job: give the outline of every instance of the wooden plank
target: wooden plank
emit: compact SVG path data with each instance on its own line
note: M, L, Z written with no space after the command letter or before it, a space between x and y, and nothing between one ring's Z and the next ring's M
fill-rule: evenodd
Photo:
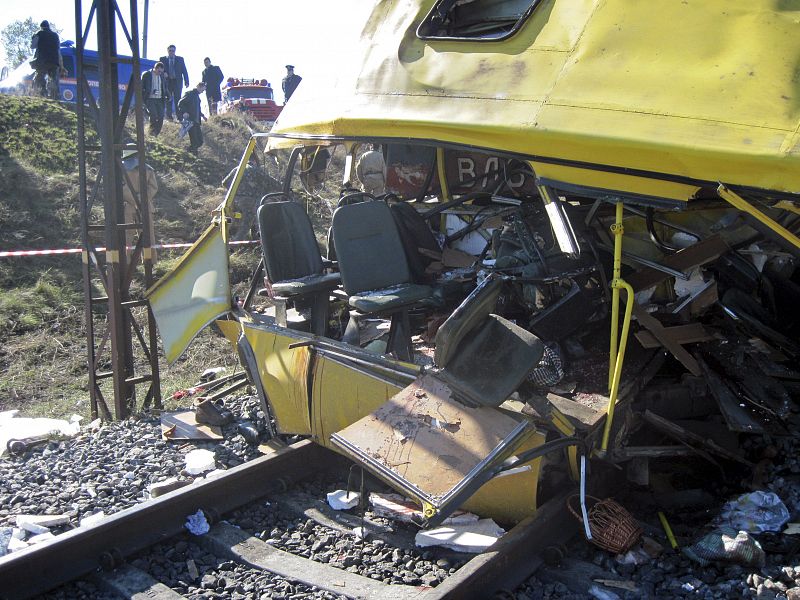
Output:
M262 569L290 580L300 582L310 586L350 598L391 600L416 597L424 592L424 588L401 585L388 585L378 581L283 551L270 545L227 523L217 524L205 535L198 540L211 551L255 568Z
M764 433L765 429L762 424L758 421L744 408L740 405L740 401L723 380L707 363L697 356L697 360L706 378L710 392L715 399L724 418L730 430L745 433Z
M656 458L678 456L689 456L695 453L691 449L684 446L674 446L646 446L624 447L614 451L611 457L612 462L622 462L636 458Z
M578 431L586 431L597 425L604 417L605 413L591 408L553 393L548 393L546 399L569 420Z
M147 573L131 566L125 565L110 572L102 571L94 574L91 578L99 587L125 598L132 600L178 600L184 597L164 584L156 580Z
M722 237L718 235L714 235L665 258L661 263L671 268L681 271L686 271L694 267L709 263L729 251L729 247ZM652 268L647 268L626 277L626 281L632 286L635 292L649 288L669 279L670 275Z
M656 339L686 367L689 372L696 376L701 376L701 370L696 360L676 341L673 338L666 328L654 317L647 312L633 300L633 314L639 322L651 332Z
M646 409L644 416L645 421L664 433L683 443L694 447L699 446L726 459L741 463L749 467L754 467L753 463L721 447L712 440L703 438L672 422Z
M712 335L699 323L690 323L688 324L664 328L665 334L670 336L675 342L681 345L685 344L702 342L714 339ZM643 330L635 333L636 338L644 348L649 349L661 347L662 345L654 335L649 330Z

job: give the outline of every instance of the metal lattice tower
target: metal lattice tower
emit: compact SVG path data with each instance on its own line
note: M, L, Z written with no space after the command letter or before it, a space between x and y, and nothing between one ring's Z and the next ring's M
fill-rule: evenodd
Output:
M153 245L146 173L137 1L131 0L127 25L117 0L94 0L84 23L81 0L75 0L77 75L77 117L83 271L91 417L113 418L102 388L109 379L113 386L114 418L123 419L136 409L136 386L148 386L141 408L161 408L161 399L155 321L146 299L132 298L131 283L138 277L145 290L153 283ZM96 24L99 59L99 101L95 101L86 76L84 49L94 19ZM135 205L132 222L125 222L123 184L130 190ZM136 152L139 167L129 172L123 167L123 153ZM130 57L117 54L117 30L123 32ZM89 189L89 162L99 156L99 170ZM119 82L118 65L131 64L130 81ZM127 133L125 128L129 115L133 117L133 133ZM126 93L120 107L119 83L126 85ZM130 248L126 246L127 232L133 232L135 241ZM99 137L99 144L93 141L92 121ZM138 186L132 185L131 177L138 177Z

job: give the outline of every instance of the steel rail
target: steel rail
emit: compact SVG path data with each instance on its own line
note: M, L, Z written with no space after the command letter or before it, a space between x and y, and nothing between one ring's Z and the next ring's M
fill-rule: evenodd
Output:
M12 600L29 598L101 569L120 568L126 557L183 532L186 517L201 508L213 523L223 514L262 497L283 492L293 483L344 460L341 456L310 441L303 441L272 454L238 466L218 476L197 483L112 515L98 524L68 532L48 541L0 559L0 597ZM542 563L539 554L550 545L566 542L577 531L578 525L566 511L566 499L571 492L565 492L552 498L540 507L536 514L520 522L487 551L474 557L434 589L399 586L388 596L410 600L430 600L483 598L498 590L511 590L526 580ZM253 566L272 572L277 571L291 579L306 581L314 577L313 569L294 574L286 563L276 569L257 560ZM105 577L117 578L117 571Z
M330 466L339 456L310 441L303 441L270 455L262 457L233 468L223 474L180 489L112 515L93 526L79 528L58 536L54 539L0 558L0 596L11 600L31 597L73 580L105 566L117 566L125 557L182 532L186 517L202 508L207 515L218 516L266 495L285 490L288 485Z

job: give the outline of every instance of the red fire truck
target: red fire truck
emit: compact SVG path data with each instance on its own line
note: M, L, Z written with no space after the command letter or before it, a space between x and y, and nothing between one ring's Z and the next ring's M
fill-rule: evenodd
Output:
M221 114L235 110L248 111L257 121L267 121L272 122L276 120L283 106L275 102L271 85L266 79L242 79L229 77L222 91L222 98L217 110Z

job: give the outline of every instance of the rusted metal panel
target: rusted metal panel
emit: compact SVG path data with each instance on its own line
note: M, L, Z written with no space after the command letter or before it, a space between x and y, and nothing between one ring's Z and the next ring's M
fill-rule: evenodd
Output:
M520 422L491 407L466 407L452 399L452 392L446 384L430 375L424 375L398 393L373 413L331 436L332 441L348 455L363 464L396 487L434 509L429 518L436 512L446 512L461 491L487 469L495 465L534 430L525 422Z

